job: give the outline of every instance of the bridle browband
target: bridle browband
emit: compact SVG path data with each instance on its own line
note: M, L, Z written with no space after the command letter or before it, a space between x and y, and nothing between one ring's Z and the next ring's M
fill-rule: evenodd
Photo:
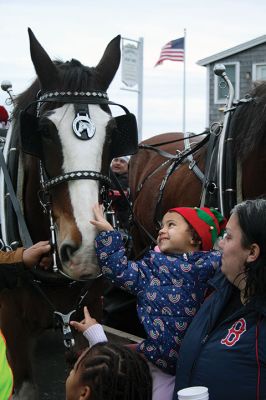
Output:
M59 101L64 102L69 102L68 98L80 98L84 100L90 105L93 98L98 104L99 100L103 100L110 101L106 92L102 91L95 90L95 91L80 92L74 91L76 92L66 91L44 92L43 94L39 95L38 101L49 101L49 99L53 99L52 101L59 98ZM88 97L90 100L90 102L87 102Z
M91 104L97 104L116 105L120 107L127 113L130 111L124 106L115 102L110 101L106 92L102 91L73 92L67 91L56 91L52 92L46 92L42 94L39 93L37 100L30 104L27 108L31 106L33 103L37 104L37 113L38 115L41 103L48 102L70 103Z

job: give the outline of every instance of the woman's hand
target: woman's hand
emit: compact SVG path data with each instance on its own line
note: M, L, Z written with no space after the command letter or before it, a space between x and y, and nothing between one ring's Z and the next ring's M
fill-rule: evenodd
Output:
M95 214L95 219L90 221L90 223L96 227L100 232L103 231L110 231L114 230L111 224L105 219L103 211L103 206L97 203L93 206L94 216Z
M51 247L49 243L49 241L41 241L24 250L23 254L22 256L24 265L28 268L34 267L35 265L39 265L44 269L48 269L51 265L52 261L52 257L49 253L51 249Z
M85 331L90 327L98 323L95 319L91 317L88 310L86 306L84 308L84 319L80 322L74 321L70 321L70 325L76 329L78 331L83 333Z

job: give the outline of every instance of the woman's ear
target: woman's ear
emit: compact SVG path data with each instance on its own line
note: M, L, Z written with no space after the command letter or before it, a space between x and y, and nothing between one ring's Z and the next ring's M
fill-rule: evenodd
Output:
M80 391L80 393L79 400L85 400L89 399L91 394L91 390L89 386L83 386Z
M254 261L259 257L260 253L260 248L257 243L253 243L250 247L250 252L247 258L247 262L252 262Z

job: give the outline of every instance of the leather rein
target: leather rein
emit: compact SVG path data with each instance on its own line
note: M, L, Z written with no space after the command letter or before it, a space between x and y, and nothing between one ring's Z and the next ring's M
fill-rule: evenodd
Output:
M143 144L139 145L139 148L142 149L154 151L166 159L166 160L147 175L144 178L137 188L136 197L142 189L146 181L152 177L163 168L166 166L168 166L166 173L161 182L159 189L155 211L154 216L154 222L157 229L160 225L161 211L161 206L164 190L167 182L170 176L174 173L181 163L187 160L189 161L189 167L203 183L204 178L204 174L198 168L195 161L189 157L194 154L209 141L210 133L205 132L199 135L206 135L203 139L192 148L190 147L185 149L181 151L177 150L176 154L172 154L162 150L156 147L160 146L173 143L180 141L184 141L185 138L149 145ZM155 238L153 238L153 242L156 242Z

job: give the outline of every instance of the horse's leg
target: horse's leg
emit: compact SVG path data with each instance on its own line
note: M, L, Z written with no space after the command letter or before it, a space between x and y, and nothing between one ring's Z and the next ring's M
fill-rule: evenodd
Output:
M53 314L42 296L29 285L25 285L25 287L12 290L3 290L0 294L0 326L6 339L10 363L14 375L15 391L14 399L19 400L34 400L38 399L38 392L35 383L32 358L36 337L45 330L53 326ZM72 290L68 287L55 287L47 288L46 294L58 309L65 313L71 311L71 309L76 308L80 293L80 287ZM101 322L102 308L101 296L102 292L102 283L100 278L88 290L88 294L81 305L80 316L76 319L83 320L83 304L88 306L92 316ZM88 345L83 335L79 334L77 337L75 349L78 350Z
M7 342L8 356L14 377L14 384L15 392L14 399L25 400L34 400L38 398L37 393L37 389L33 381L32 371L31 356L33 344L33 339L23 319L23 312L20 289L14 290L4 290L0 296L0 325Z
M37 393L37 387L33 382L25 381L24 381L20 389L19 390L15 390L15 392L12 397L12 400L34 400L39 398Z

